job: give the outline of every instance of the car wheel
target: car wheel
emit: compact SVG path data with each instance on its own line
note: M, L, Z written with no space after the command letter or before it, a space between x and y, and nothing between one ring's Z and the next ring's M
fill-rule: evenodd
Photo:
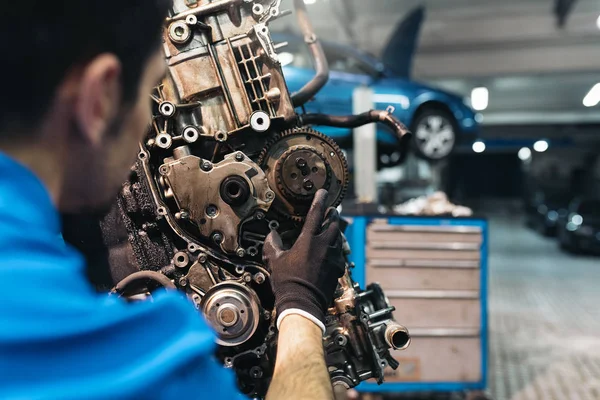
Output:
M457 139L457 125L453 116L445 110L437 109L426 109L418 114L414 121L412 126L413 138L413 145L418 155L423 158L433 161L443 159L449 156L455 147Z

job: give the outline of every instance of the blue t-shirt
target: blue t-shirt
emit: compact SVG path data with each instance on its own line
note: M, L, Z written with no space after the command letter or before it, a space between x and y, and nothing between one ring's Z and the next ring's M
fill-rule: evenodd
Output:
M45 188L31 172L0 152L0 399L175 399L179 398L220 399L242 398L236 388L232 371L224 369L213 356L215 335L200 315L180 293L162 292L155 296L153 302L127 303L118 298L97 294L85 278L83 257L61 239L59 217Z

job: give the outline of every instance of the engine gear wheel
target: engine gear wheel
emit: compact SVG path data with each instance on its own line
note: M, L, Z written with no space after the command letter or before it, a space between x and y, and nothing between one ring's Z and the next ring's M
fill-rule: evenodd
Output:
M349 172L346 158L336 143L326 135L307 127L302 127L285 131L278 135L266 145L259 157L258 162L266 173L269 185L276 193L276 200L272 206L278 213L297 221L302 221L307 214L316 191L323 188L329 191L328 206L338 207L345 195L349 182Z

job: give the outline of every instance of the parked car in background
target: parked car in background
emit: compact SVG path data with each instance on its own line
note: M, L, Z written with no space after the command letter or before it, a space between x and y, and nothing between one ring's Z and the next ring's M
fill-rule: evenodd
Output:
M558 229L558 240L561 248L570 252L600 252L600 199L578 199L571 202L568 209L568 213L564 218L559 218Z
M478 127L473 110L458 95L422 84L396 74L387 64L395 62L390 56L380 60L357 49L324 41L323 46L329 63L330 77L328 84L305 107L307 112L323 113L341 115L351 114L353 110L353 92L359 85L366 85L373 89L375 108L384 109L391 105L395 108L394 115L407 125L413 133L413 147L419 156L429 160L439 160L447 157L459 142L472 142L476 136ZM293 92L299 90L314 74L312 60L302 37L291 34L273 34L275 42L288 42L279 52L289 89ZM377 133L378 146L381 165L392 165L401 158L395 152L397 143L397 139L383 127ZM332 137L343 147L352 147L351 130L320 126L320 130ZM395 54L389 51L383 54Z
M555 236L557 232L557 226L560 218L567 217L569 204L572 196L563 192L553 193L549 193L542 191L536 191L532 197L528 200L525 208L526 224L544 236Z

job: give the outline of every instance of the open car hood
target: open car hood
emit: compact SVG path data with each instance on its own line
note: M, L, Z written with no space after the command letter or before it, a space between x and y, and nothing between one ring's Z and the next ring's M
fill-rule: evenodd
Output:
M412 71L413 59L418 44L418 40L422 25L425 19L425 7L419 6L407 14L398 24L390 36L386 45L383 50L381 60L394 75L399 77L410 78Z

